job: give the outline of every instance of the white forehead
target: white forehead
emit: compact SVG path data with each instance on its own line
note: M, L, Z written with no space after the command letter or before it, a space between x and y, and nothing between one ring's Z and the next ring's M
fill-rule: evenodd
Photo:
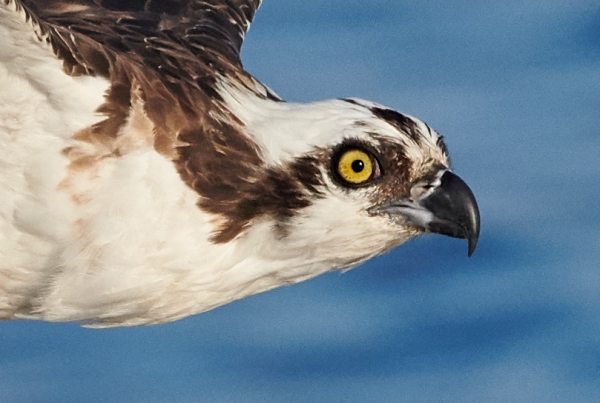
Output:
M368 101L356 99L342 100L330 100L308 103L277 102L260 98L248 91L239 88L223 85L219 91L229 109L244 125L249 136L254 140L268 164L281 164L320 148L330 149L348 139L360 140L377 146L377 138L403 144L409 158L418 160L423 158L423 154L437 153L433 158L445 158L437 145L438 134L417 118L405 115L414 122L416 128L422 135L422 141L418 144L391 124L375 116L371 110L375 108L388 109L384 106Z

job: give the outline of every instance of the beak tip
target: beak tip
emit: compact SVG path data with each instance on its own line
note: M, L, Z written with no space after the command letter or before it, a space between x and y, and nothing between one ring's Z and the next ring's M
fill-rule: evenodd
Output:
M469 230L467 230L468 252L468 257L472 256L475 250L478 243L480 232L480 218L479 211L473 195L473 203L471 207L470 221Z
M472 206L472 212L471 214L469 230L467 230L466 238L468 242L468 257L472 256L475 250L478 243L480 232L480 220L479 211L475 201Z
M476 248L477 242L477 238L469 238L468 241L468 257L472 257L473 254Z

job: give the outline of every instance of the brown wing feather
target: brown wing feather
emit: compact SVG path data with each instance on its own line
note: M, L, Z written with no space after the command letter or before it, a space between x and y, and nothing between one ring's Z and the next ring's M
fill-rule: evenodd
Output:
M43 28L48 31L59 56L65 60L67 71L77 74L93 74L108 75L109 57L106 53L127 54L130 58L156 61L154 65L148 67L161 68L165 74L174 73L179 76L180 63L173 64L172 53L179 62L186 57L192 59L197 66L198 61L222 69L241 68L240 51L244 36L261 1L257 0L39 0L14 0L22 5ZM82 48L90 40L99 45L86 53ZM76 33L75 38L79 43L74 44L71 35Z

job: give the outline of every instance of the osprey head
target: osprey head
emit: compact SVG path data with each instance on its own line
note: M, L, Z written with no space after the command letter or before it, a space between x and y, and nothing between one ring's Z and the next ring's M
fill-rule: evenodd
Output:
M476 201L469 187L451 171L446 147L441 136L420 120L377 104L357 99L335 100L304 104L264 101L268 106L263 108L260 103L238 102L234 97L228 99L228 104L245 127L246 132L256 145L264 172L257 181L269 186L253 186L264 190L262 214L255 214L246 224L251 233L253 226L270 229L273 237L269 244L273 254L279 248L284 254L302 256L303 260L326 261L330 268L350 267L392 248L421 233L434 233L467 239L469 256L473 253L479 236L479 213ZM251 111L237 109L241 105L253 105Z

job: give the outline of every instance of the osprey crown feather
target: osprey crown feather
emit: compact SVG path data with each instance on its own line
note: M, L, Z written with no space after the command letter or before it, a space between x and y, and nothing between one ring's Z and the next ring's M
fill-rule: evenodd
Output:
M79 321L89 326L101 327L158 324L189 316L278 286L296 283L332 270L352 267L425 232L468 239L468 254L473 254L479 235L479 214L475 198L465 183L452 172L443 138L421 120L360 99L337 99L306 104L286 103L242 68L239 51L260 0L0 0L0 292L0 319L35 319L51 321Z

